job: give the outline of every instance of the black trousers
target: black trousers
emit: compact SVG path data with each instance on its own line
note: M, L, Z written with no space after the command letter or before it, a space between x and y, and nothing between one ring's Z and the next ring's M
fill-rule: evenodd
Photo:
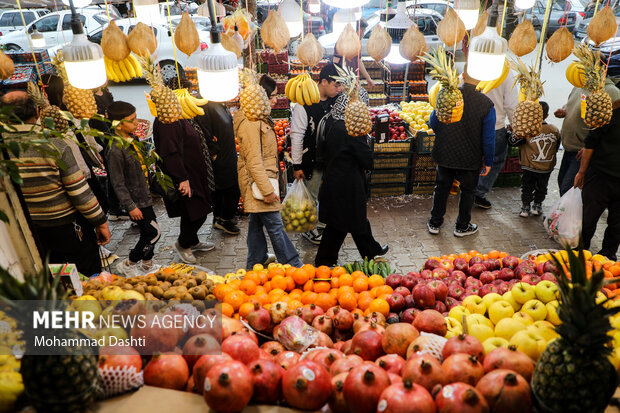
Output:
M523 205L529 205L533 201L538 204L542 203L546 197L549 179L552 172L535 172L527 170L523 170L522 178L521 195Z
M152 260L154 253L154 248L161 235L158 225L153 207L151 206L144 208L139 208L143 215L143 220L135 221L140 231L140 237L134 248L129 252L129 260L135 263L144 260Z
M582 236L585 249L589 249L592 238L596 230L598 220L606 208L608 210L607 227L605 231L601 249L598 253L608 258L615 261L617 256L617 252L620 245L620 181L612 178L602 173L597 172L590 168L585 175L584 186L582 192L583 210Z
M240 197L240 191L238 185L233 186L228 188L215 190L212 194L212 201L214 217L219 218L226 221L231 220L235 217Z
M337 264L339 251L348 233L339 230L328 224L324 229L315 260L315 265L318 266L322 265L333 266ZM367 219L365 226L360 233L351 234L358 250L361 256L371 259L381 252L382 246L374 239L371 228L370 223Z
M430 221L432 225L439 227L443 224L445 214L450 190L454 179L458 180L460 184L459 214L456 224L456 229L466 229L470 223L471 217L471 211L473 206L475 191L479 177L479 171L475 170L467 170L455 169L437 166L436 171L435 186L433 204Z
M86 276L91 276L101 271L101 261L94 226L80 214L76 216L73 223L52 227L42 227L35 224L34 228L42 249L41 252L43 258L49 255L49 263L74 263L80 273Z
M207 215L194 221L191 221L188 215L185 207L183 207L183 211L181 215L180 226L180 233L178 238L178 242L181 247L186 249L191 247L199 243L198 235L197 234L199 230L207 219Z

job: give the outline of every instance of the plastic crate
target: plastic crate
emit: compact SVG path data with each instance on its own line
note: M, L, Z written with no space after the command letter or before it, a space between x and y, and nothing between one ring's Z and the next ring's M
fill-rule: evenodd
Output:
M381 94L385 93L385 85L383 81L376 81L373 87L369 86L367 81L363 80L362 82L361 80L361 86L369 93L381 93Z
M517 173L522 172L522 169L520 163L520 158L518 157L507 157L505 161L504 165L500 172L501 173Z
M17 51L5 51L5 54L12 59L14 63L26 64L30 63L34 63L34 59L35 60L40 63L41 62L49 61L50 57L47 50L33 51L35 52L27 51L29 52Z
M290 107L290 103L289 99L284 96L277 96L277 100L275 105L274 105L273 109L289 109Z
M376 106L382 106L386 104L387 102L387 98L385 97L383 98L370 98L369 101L369 106L373 107Z
M380 153L413 153L413 140L405 140L407 141L391 142L379 144L373 142L373 151L375 154Z
M378 197L399 196L404 195L408 193L411 187L406 183L402 184L384 184L370 185L370 197Z
M384 169L403 168L408 168L411 164L411 153L374 153L374 169Z
M271 62L268 66L269 73L282 74L288 74L289 72L289 67L288 63L280 64L271 64Z
M410 81L409 84L409 93L412 94L420 94L424 95L427 94L427 82L424 80L419 80L415 81Z
M411 180L413 184L434 184L435 180L436 172L436 165L430 154L423 155L413 155L413 164L412 171Z
M417 154L430 154L433 148L435 140L435 134L429 134L423 131L418 131L415 138L416 140L416 150Z
M277 93L280 94L284 94L287 82L277 82Z
M522 173L500 173L494 185L496 187L518 187L521 185L522 177Z
M429 100L428 94L410 94L409 96L409 100L415 102L415 101L419 101L428 102Z
M375 170L371 171L370 177L369 181L371 185L376 184L394 184L392 183L400 184L409 182L410 178L410 168L401 168L397 169L385 169Z
M426 195L433 194L435 186L434 183L422 183L418 184L414 182L412 186L411 193L415 195Z
M273 109L271 113L271 117L274 119L289 119L291 114L291 110L287 108L285 109Z
M267 62L268 62L270 66L276 64L288 64L288 54L287 50L276 54L272 52L268 54L268 58Z
M266 63L257 63L257 73L262 73L264 74L269 73L269 65Z

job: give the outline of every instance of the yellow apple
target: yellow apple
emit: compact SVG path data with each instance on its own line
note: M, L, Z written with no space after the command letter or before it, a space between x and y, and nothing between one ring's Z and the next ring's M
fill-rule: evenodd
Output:
M528 301L535 298L535 291L534 286L523 282L519 282L514 285L511 290L513 297L517 303L523 304Z
M607 300L607 296L601 292L599 290L596 295L596 303L599 304Z
M619 370L620 372L620 348L615 348L609 357L609 360L612 364L618 373Z
M468 326L472 324L482 324L486 325L492 329L494 328L494 324L487 318L483 315L479 314L472 314L466 317L467 324Z
M449 338L460 335L463 332L461 324L457 319L447 316L449 317L445 317L445 319L447 326L447 330L448 328L445 338Z
M463 316L467 316L470 315L470 311L462 305L458 305L450 309L448 316L453 318L457 320L461 323L463 319Z
M558 286L551 281L547 280L541 280L535 287L535 292L536 298L546 304L547 303L554 300L557 300L559 293Z
M93 318L95 322L98 322L100 316L102 312L102 309L99 301L95 301L88 299L84 300L74 300L71 304L68 309L70 310L72 309L76 311L83 312L89 312L93 313Z
M491 306L494 303L498 301L502 300L502 296L500 294L496 293L490 293L486 295L482 298L482 299L486 307L487 311Z
M559 337L559 335L553 329L552 325L551 328L541 325L537 325L535 321L535 323L527 327L526 330L536 333L542 337L545 341L549 342L549 341Z
M505 339L500 337L491 337L486 340L482 343L486 355L487 354L496 348L502 347L507 348L509 344L508 340Z
M547 315L547 310L545 304L538 300L532 299L523 304L521 311L526 313L530 315L536 321L545 319Z
M527 355L535 361L540 357L541 351L540 347L542 341L546 347L546 341L539 335L531 331L525 330L521 330L514 335L510 340L509 343L516 346L517 350L522 352Z
M514 313L513 318L514 318L523 322L526 326L529 325L533 324L534 320L532 316L522 311L521 311Z
M96 300L96 298L94 296L90 295L86 294L88 295L82 295L82 296L75 299L75 301L90 300Z
M521 306L521 304L516 302L511 292L512 291L506 291L502 296L503 299L511 304L515 312L520 310Z
M561 321L557 312L557 309L560 303L556 300L552 300L554 301L551 301L546 304L547 314L546 320L553 324L553 325L557 325L561 324Z
M506 301L502 299L502 300L497 301L492 304L488 311L489 318L496 326L498 322L503 319L512 317L515 311L511 304Z
M509 340L518 332L522 330L526 329L526 325L521 321L517 319L513 318L506 318L499 321L495 328L494 332L496 337L500 337Z
M494 335L493 329L487 325L481 324L468 324L468 333L479 340L481 343L488 339L493 337Z
M470 295L463 299L462 305L469 311L470 315L471 314L475 313L484 315L486 312L486 305L481 297L477 295Z

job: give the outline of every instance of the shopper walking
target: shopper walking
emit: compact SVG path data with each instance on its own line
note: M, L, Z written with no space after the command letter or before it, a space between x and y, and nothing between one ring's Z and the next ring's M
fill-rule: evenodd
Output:
M478 81L470 77L465 70L463 74L464 84L460 87L463 97L463 112L462 119L458 122L446 124L439 121L434 110L431 114L430 125L436 135L432 156L437 165L436 170L435 186L431 216L427 224L428 230L431 234L439 234L440 228L443 223L450 189L455 178L460 184L459 214L454 232L455 236L462 237L474 234L478 231L478 226L470 222L476 187L479 177L487 175L490 171L493 164L495 137L495 112L492 101L475 89Z
M233 121L235 134L239 143L238 174L238 180L245 210L249 215L247 240L248 252L246 265L249 270L257 263L264 264L272 260L268 253L267 242L263 229L266 229L278 262L298 267L302 265L299 255L285 231L280 213L281 207L279 195L274 189L270 179L277 179L279 173L276 136L274 130L273 120L269 117L263 120L253 121L248 120L241 109L235 113ZM265 90L270 99L271 108L276 104L276 81L264 74L260 80L260 84ZM263 199L258 199L254 197L251 183L255 183Z
M326 224L315 260L315 266L325 265L330 266L337 265L339 251L346 237L350 232L361 256L370 259L387 253L388 245L382 246L374 239L370 224L367 218L367 187L365 171L372 169L373 155L368 142L368 136L352 137L347 132L344 120L344 111L349 99L346 94L340 94L325 122L326 138L319 149L324 154L325 164L323 179L319 194L319 219ZM361 88L360 99L367 104L369 95Z
M291 120L291 155L294 171L294 177L298 180L305 180L306 187L317 201L323 173L323 158L317 156L317 143L320 139L317 135L317 129L320 122L330 111L337 96L343 88L333 77L339 75L333 63L329 63L321 69L318 85L320 102L309 105L296 105L293 110ZM316 245L320 244L321 234L315 229L301 235L306 239Z

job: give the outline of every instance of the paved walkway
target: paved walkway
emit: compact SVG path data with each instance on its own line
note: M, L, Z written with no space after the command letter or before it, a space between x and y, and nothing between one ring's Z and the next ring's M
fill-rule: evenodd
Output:
M502 250L518 256L534 249L557 248L557 244L548 238L543 226L541 217L522 218L518 216L521 204L519 188L494 188L487 198L494 206L487 211L474 207L471 221L479 225L479 232L473 236L458 238L452 234L458 213L458 198L450 196L445 222L439 235L434 236L428 233L426 226L432 204L432 195L374 198L368 202L368 215L376 239L382 244L388 244L390 248L386 257L390 263L402 272L418 269L429 256L463 252L472 249L484 252L494 249ZM198 264L221 274L245 267L247 251L246 241L247 217L239 217L240 236L230 236L212 228L212 214L199 232L200 237L214 242L217 249L204 253L197 253ZM178 261L178 256L172 247L179 233L179 219L168 219L162 202L158 201L155 208L162 235L156 247L155 260L163 264ZM107 248L124 258L136 242L139 232L126 221L111 222L112 238ZM297 234L292 234L291 238L304 263L313 263L318 248ZM340 263L361 259L352 239L349 235L340 253ZM558 198L557 167L550 180L547 198L543 205L546 212ZM591 248L596 252L600 248L606 217L606 212L599 222L599 226Z

